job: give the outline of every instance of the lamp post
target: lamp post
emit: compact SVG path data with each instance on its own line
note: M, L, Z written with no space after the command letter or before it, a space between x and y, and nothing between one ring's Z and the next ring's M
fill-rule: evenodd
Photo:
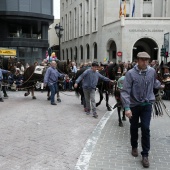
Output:
M59 55L58 59L60 60L60 40L62 36L62 31L65 30L61 27L63 26L60 26L60 22L59 24L56 24L55 29L57 35L59 39Z

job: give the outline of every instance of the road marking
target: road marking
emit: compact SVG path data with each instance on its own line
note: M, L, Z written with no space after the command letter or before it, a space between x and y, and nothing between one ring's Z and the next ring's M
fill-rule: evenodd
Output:
M75 167L75 170L87 170L89 166L89 163L91 158L96 145L99 138L103 129L105 126L105 125L109 119L112 115L115 110L114 108L114 110L106 112L105 114L97 125L95 129L93 131L86 143L84 148L83 149Z

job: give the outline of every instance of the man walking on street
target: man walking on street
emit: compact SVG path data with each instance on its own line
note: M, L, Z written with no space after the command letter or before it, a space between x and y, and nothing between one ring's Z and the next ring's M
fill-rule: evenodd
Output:
M58 105L55 102L55 95L58 91L58 79L59 77L63 77L65 76L64 74L60 74L56 68L57 64L55 61L52 61L51 63L51 67L48 68L45 75L44 80L44 84L45 88L48 83L48 86L51 92L51 98L50 96L51 101L51 105Z
M134 157L138 157L138 127L139 117L141 121L141 131L142 136L141 140L142 150L141 154L142 156L142 161L143 167L149 167L149 161L148 159L150 147L150 124L152 109L152 105L155 101L155 97L153 92L153 88L159 89L160 88L164 88L158 80L156 80L156 73L154 69L148 65L150 57L148 53L144 52L139 52L137 55L137 63L134 67L134 68L130 70L126 73L125 78L123 84L123 88L121 92L121 97L123 106L125 109L125 115L129 118L130 122L130 128L131 140L132 152L131 152Z
M97 71L98 66L99 66L97 62L93 62L91 68L84 71L78 78L74 86L76 89L78 85L82 79L82 86L85 98L86 106L86 114L89 115L90 113L90 111L92 106L93 117L95 118L99 117L98 116L96 112L96 110L95 93L95 89L99 78L103 80L104 81L109 81L113 83L115 81L113 81L106 77L102 75L98 72ZM91 108L90 106L90 99L91 101Z

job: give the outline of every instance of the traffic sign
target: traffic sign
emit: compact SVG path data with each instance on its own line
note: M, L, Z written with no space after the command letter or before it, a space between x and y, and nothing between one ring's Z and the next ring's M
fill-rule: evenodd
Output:
M122 52L120 51L118 51L117 54L118 57L121 57L122 56Z

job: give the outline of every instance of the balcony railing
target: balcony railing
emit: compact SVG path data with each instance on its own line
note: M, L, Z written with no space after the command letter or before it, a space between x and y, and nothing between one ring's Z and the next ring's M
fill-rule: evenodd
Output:
M31 34L21 33L23 34L15 33L10 33L9 35L10 39L11 37L14 38L26 38L37 39L41 39L41 35L35 34Z

